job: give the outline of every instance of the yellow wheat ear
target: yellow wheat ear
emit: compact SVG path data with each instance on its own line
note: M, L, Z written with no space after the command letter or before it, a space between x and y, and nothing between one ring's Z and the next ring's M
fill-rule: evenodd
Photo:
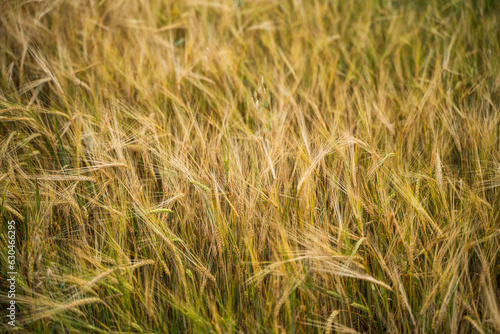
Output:
M442 190L443 184L443 179L442 164L438 153L436 153L435 156L435 174L436 184L437 184L439 189Z

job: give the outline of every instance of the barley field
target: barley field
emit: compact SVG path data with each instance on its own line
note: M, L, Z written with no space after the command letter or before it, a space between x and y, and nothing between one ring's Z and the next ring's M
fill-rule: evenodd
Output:
M500 2L493 0L392 1L386 0L183 0L114 0L17 0L0 2L0 184L1 332L36 333L500 333ZM15 221L16 325L8 323L9 221Z

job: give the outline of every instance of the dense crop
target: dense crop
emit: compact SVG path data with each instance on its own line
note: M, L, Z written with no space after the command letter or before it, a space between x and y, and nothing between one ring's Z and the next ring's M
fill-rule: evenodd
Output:
M18 326L21 332L84 333L126 332L131 333L282 333L492 333L500 331L500 3L481 0L431 1L348 1L292 0L145 1L56 0L52 1L2 1L0 7L0 201L2 263L7 261L7 221L16 220ZM7 301L3 263L1 301ZM0 331L13 329L3 320Z

